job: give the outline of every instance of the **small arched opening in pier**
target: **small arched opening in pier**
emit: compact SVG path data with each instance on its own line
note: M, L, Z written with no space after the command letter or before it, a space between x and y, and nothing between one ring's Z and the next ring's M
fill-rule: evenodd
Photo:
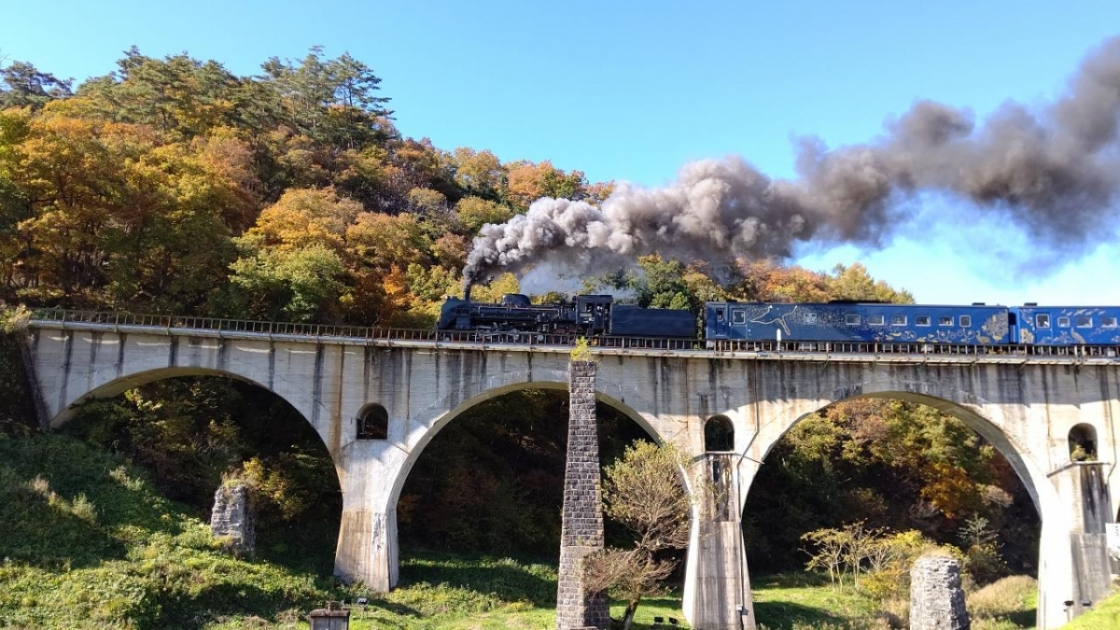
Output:
M377 403L369 403L359 412L357 420L357 440L384 440L388 438L389 415L385 407Z
M726 415L716 415L709 418L704 425L704 448L706 452L729 452L735 450L735 435L733 423Z
M1092 461L1097 459L1097 433L1095 427L1090 424L1082 423L1072 427L1067 437L1070 459L1072 461Z

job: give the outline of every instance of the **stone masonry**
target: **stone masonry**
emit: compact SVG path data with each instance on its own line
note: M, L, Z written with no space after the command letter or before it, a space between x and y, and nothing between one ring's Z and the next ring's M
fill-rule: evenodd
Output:
M589 361L571 361L569 368L570 411L562 517L562 531L558 582L556 630L595 628L606 630L610 625L608 602L605 593L585 593L582 580L583 557L604 548L604 542L596 411L596 384L597 363Z
M243 483L221 485L216 492L211 519L211 530L214 537L222 540L223 549L238 556L251 556L255 550L255 530L250 509L249 488Z
M915 562L911 570L911 579L910 630L970 630L970 618L965 606L965 600L960 578L960 566L957 560L948 556L928 555L920 558Z

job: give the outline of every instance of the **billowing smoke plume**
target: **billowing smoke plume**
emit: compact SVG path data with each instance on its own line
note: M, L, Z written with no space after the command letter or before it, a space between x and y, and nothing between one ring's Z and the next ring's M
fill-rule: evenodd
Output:
M1114 231L1120 177L1120 37L1111 38L1087 58L1071 80L1065 97L1039 110L1008 102L978 128L969 112L925 100L886 127L886 134L875 142L828 151L815 139L801 141L797 180L772 180L739 158L697 162L684 166L676 183L656 190L622 184L599 208L584 202L545 198L534 202L527 213L500 225L487 225L475 240L463 278L469 283L501 269L518 271L543 262L580 270L607 270L652 251L676 259L716 261L734 256L786 258L798 241L877 245L909 217L905 199L919 192L936 192L967 199L972 212L991 211L1016 225L1040 248L1073 252Z

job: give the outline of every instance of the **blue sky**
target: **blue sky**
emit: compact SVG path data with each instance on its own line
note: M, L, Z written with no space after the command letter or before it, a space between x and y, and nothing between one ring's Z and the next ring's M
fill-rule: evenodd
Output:
M549 160L561 168L583 170L590 181L627 180L646 186L666 185L689 160L739 155L773 178L794 176L793 137L815 135L831 147L870 141L882 132L884 123L924 97L973 111L980 120L1006 100L1036 105L1054 99L1082 58L1105 39L1120 33L1116 2L974 2L645 1L637 2L423 1L338 2L246 1L122 1L10 0L0 22L0 56L77 80L108 73L131 44L152 57L185 52L199 59L215 59L237 74L254 74L268 57L299 58L313 45L323 45L328 57L348 52L374 69L405 136L429 137L437 147L490 149L503 160ZM1010 273L999 252L1023 244L996 225L942 225L933 220L904 228L880 250L802 251L797 260L814 270L862 261L876 277L912 291L919 301L943 303L1120 303L1120 249L1108 242L1059 269L1037 275ZM938 200L921 200L936 218ZM1113 235L1117 226L1102 226L1102 234Z

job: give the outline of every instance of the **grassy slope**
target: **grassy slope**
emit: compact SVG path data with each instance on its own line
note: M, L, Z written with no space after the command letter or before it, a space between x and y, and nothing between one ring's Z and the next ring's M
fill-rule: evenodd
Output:
M1063 627L1063 630L1115 630L1120 627L1120 592L1114 592L1111 596L1100 602L1089 611Z
M841 590L834 589L825 576L805 573L761 577L752 581L752 589L756 619L770 630L794 628L819 628L833 626L840 626L853 620L871 620L875 615L878 607L873 600L859 595L851 589Z
M307 606L325 598L330 584L273 565L240 561L218 553L205 524L188 516L181 507L160 497L141 473L113 457L62 436L51 435L19 440L0 438L0 529L0 557L4 560L0 572L0 627L203 627L208 620L226 615L276 615L285 608Z
M19 439L0 437L0 628L138 628L228 629L253 627L306 628L306 613L329 599L350 600L366 594L371 604L353 612L352 628L494 630L553 628L556 578L553 562L535 563L496 558L468 558L427 552L402 554L402 586L389 594L373 595L306 571L297 559L288 565L232 558L219 552L206 525L157 493L143 473L119 459L66 436L50 435ZM769 629L874 627L877 604L849 590L839 593L812 576L794 575L755 580L756 617ZM682 618L679 597L645 599L638 611L635 628L650 628L654 616ZM1024 607L1014 607L1000 623L983 626L991 630L1027 627L1011 621ZM621 617L621 604L611 606L615 618ZM1114 618L1120 602L1111 603ZM1015 598L999 594L997 602ZM1028 583L1017 591L1030 592Z
M465 559L429 553L407 554L402 567L402 587L387 595L374 595L280 564L231 558L219 552L206 525L157 493L142 472L119 459L64 436L49 435L23 439L0 437L0 628L189 628L298 627L305 614L330 599L351 600L359 595L370 596L370 606L354 612L353 628L547 628L553 626L556 577L551 563L534 564L505 559ZM653 615L681 617L678 600L647 600L639 611L639 628L651 623Z

